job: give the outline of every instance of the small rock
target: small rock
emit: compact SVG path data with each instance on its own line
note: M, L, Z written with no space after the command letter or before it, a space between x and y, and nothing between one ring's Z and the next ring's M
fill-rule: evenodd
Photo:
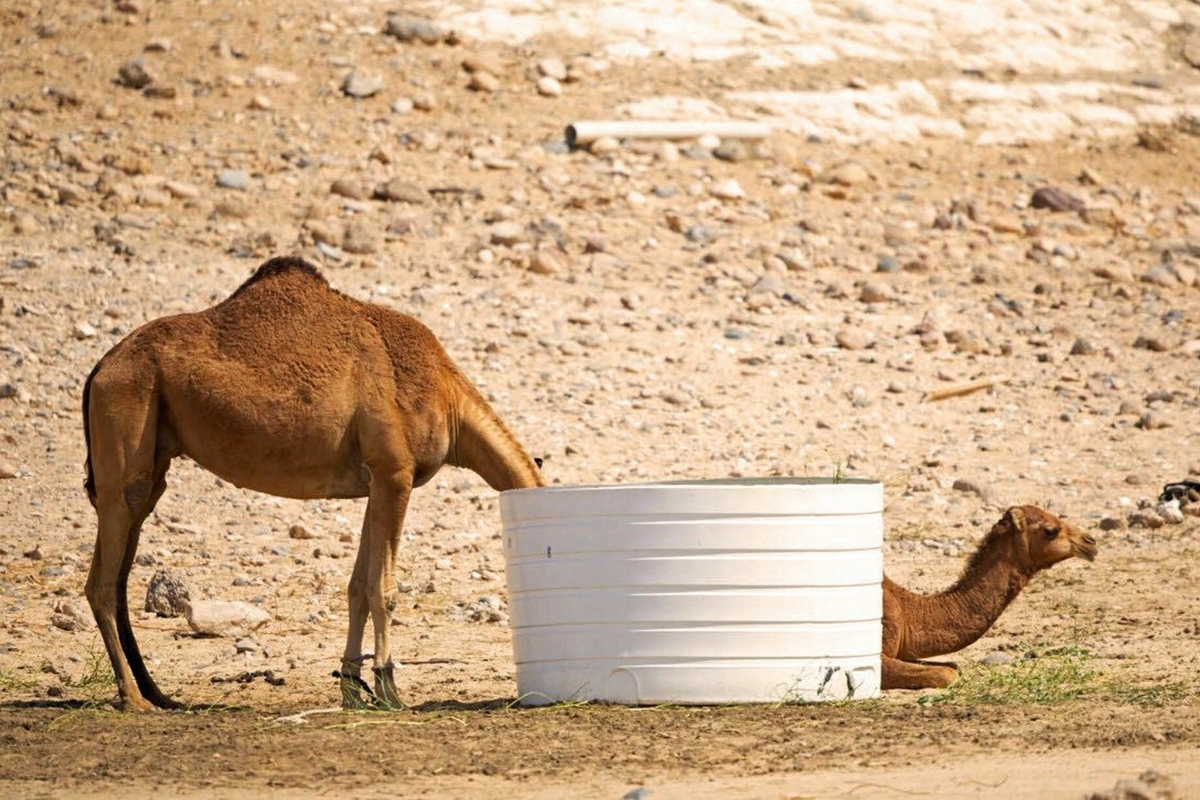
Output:
M502 245L510 246L523 240L524 236L524 229L521 224L513 221L503 221L492 226L490 230L490 239L492 243Z
M140 90L152 84L156 78L152 71L148 68L144 59L139 57L124 62L119 69L119 80L124 86Z
M710 193L716 198L730 200L742 199L746 197L746 193L736 179L731 179L716 184L710 189Z
M505 70L504 64L486 55L476 53L465 57L461 63L463 69L472 74L480 72L485 72L495 76L502 74Z
M615 137L601 137L594 140L590 145L588 149L594 155L603 156L615 152L620 149L620 143Z
M239 601L198 600L190 603L186 610L188 625L195 632L203 635L229 637L242 637L259 628L271 618L262 608Z
M217 177L217 184L224 188L239 190L246 190L249 186L249 176L246 171L230 169L219 173Z
M876 272L885 273L895 273L900 271L900 264L897 259L889 255L880 255L877 260Z
M402 41L419 41L430 45L437 44L445 38L445 32L441 27L427 19L413 16L398 14L389 14L386 21L385 33Z
M734 163L749 160L752 154L751 151L743 141L739 140L728 140L723 142L713 150L713 155L718 159Z
M1078 212L1086 206L1083 201L1061 189L1054 187L1042 187L1034 192L1031 199L1031 206L1036 209L1045 209L1055 212Z
M865 167L855 161L847 161L832 168L826 176L826 181L840 186L851 187L865 183L870 180L870 176Z
M371 196L371 192L365 184L351 178L344 177L333 180L329 191L333 194L357 200L368 200Z
M398 98L393 101L390 107L393 113L402 114L409 114L414 110L415 104L413 100L409 98Z
M569 257L567 253L557 246L542 246L536 251L531 259L530 270L536 274L551 275L565 272L569 266Z
M567 69L564 63L560 59L554 58L541 59L537 64L538 73L542 76L552 78L559 82L567 79Z
M26 213L18 213L14 222L14 228L17 234L26 235L35 233L39 230L39 225L36 219L33 215Z
M869 304L874 304L890 302L894 299L894 292L891 286L884 283L868 282L863 285L860 297L861 302Z
M307 540L313 538L312 534L301 525L297 524L293 524L289 528L288 532L289 538L297 540Z
M24 557L31 560L43 560L44 557L39 544L33 548L23 553Z
M18 472L16 467L6 462L0 461L0 480L17 478Z
M62 184L58 189L58 199L61 204L68 205L79 205L86 201L87 193L83 188L71 183Z
M585 239L585 253L601 253L607 251L607 242L604 237L597 234L590 234Z
M468 88L474 91L486 93L490 93L494 92L500 88L500 81L496 76L489 72L480 70L472 73L468 84Z
M348 224L343 236L342 249L347 252L362 255L375 253L379 249L382 238L380 233L368 222L362 219L355 219Z
M178 199L193 199L199 196L200 193L198 188L192 184L178 181L167 181L163 184L163 188L174 197Z
M272 106L270 98L265 95L260 94L256 94L251 99L248 105L253 110L269 110Z
M1143 349L1155 352L1166 352L1173 348L1161 339L1153 336L1139 335L1133 344L1133 348L1138 349Z
M1097 352L1097 348L1089 341L1083 338L1077 338L1070 351L1070 355L1075 356L1083 356L1092 355Z
M963 478L959 478L954 481L952 486L953 490L977 495L984 502L988 504L994 504L994 493L992 489L984 484L974 480Z
M1121 530L1126 528L1126 521L1118 517L1103 517L1100 521L1098 526L1100 530L1105 531Z
M1167 776L1161 774L1155 770L1143 771L1136 779L1119 779L1112 789L1084 795L1085 800L1173 800L1184 797L1177 790L1172 780Z
M394 179L376 187L374 195L377 199L414 204L426 204L429 199L428 193L420 186L414 183L398 179Z
M239 654L251 652L259 652L262 648L260 644L254 639L247 637L236 639L235 646L236 652Z
M145 611L154 613L161 617L177 617L185 614L191 597L190 589L184 578L176 572L165 569L159 569L153 575L148 586L144 607Z
M53 613L50 618L51 624L55 627L64 631L73 632L79 627L78 620L73 617L59 613Z
M73 334L75 338L80 340L92 338L96 335L97 331L93 326L86 322L78 322L73 327Z
M536 86L538 93L544 96L551 97L559 97L562 93L562 86L559 80L548 76L543 76L537 80Z
M1007 665L1012 663L1013 659L1010 655L1001 651L992 651L980 659L980 664L991 667Z
M849 350L859 350L864 349L870 346L872 342L870 334L860 328L844 328L837 333L835 337L835 341L841 348Z
M383 89L384 85L383 77L379 74L357 69L354 69L343 78L342 90L345 95L359 99L363 99L373 96Z
M1138 528L1157 529L1162 527L1166 524L1164 519L1152 509L1139 509L1129 512L1127 519L1128 523L1131 528Z

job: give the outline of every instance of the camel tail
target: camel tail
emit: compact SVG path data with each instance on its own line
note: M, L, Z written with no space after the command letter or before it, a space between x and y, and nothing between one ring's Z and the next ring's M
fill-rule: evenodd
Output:
M510 430L475 388L464 378L459 400L458 427L453 456L455 465L473 470L486 480L497 491L519 488L531 488L545 485L540 470L540 462L531 457Z
M101 365L99 360L88 376L85 382L82 395L82 405L83 427L86 451L84 488L93 507L96 507L96 496L95 481L92 467L89 413L89 405L91 384Z

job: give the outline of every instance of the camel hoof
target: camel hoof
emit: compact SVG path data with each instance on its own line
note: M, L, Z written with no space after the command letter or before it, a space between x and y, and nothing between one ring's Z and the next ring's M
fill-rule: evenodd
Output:
M390 664L384 667L378 667L373 669L375 677L374 686L375 698L379 709L395 711L408 708L399 697L394 682L394 666Z
M136 697L128 697L119 699L116 704L117 709L121 711L142 714L154 712L159 710L156 706L142 697L138 696Z
M932 679L930 683L931 688L943 689L948 687L958 680L959 674L957 668L953 666L937 666L931 677Z

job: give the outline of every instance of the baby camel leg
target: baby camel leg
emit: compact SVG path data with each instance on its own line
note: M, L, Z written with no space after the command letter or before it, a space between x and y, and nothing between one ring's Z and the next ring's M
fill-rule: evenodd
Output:
M369 500L365 514L355 563L348 588L349 623L347 641L340 670L340 683L343 707L348 709L361 708L363 704L361 671L362 667L362 644L369 608L367 592L367 577L371 548L369 530L371 505Z
M406 509L412 487L412 471L400 471L389 474L372 475L368 508L368 539L361 546L370 548L367 564L366 593L375 635L374 671L376 696L381 705L388 708L403 708L394 684L394 665L391 657L389 637L390 616L396 602L398 591L395 578L395 563Z
M953 665L922 662L918 663L904 661L883 655L882 660L882 689L905 689L946 688L958 678L957 670Z

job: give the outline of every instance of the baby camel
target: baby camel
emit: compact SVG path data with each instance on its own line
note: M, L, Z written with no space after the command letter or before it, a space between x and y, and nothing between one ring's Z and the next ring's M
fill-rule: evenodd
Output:
M161 318L137 329L99 360L83 387L83 421L88 451L86 489L98 517L98 533L86 592L115 673L122 708L133 710L179 707L162 693L148 673L131 628L126 593L141 527L163 492L170 460L182 454L234 485L292 499L368 497L360 544L349 587L349 629L341 673L344 702L360 698L363 633L369 611L375 635L375 695L383 706L398 707L389 639L389 612L396 600L395 561L410 490L427 482L445 463L474 470L496 490L543 486L538 467L446 353L431 331L411 317L333 291L314 266L293 257L267 261L226 300L204 311Z
M1076 555L1092 562L1097 552L1095 539L1079 529L1034 506L1011 507L996 524L970 560L960 580L948 590L934 595L918 595L883 577L882 689L945 688L957 678L957 669L952 663L923 663L920 659L956 652L979 639L1037 572Z

